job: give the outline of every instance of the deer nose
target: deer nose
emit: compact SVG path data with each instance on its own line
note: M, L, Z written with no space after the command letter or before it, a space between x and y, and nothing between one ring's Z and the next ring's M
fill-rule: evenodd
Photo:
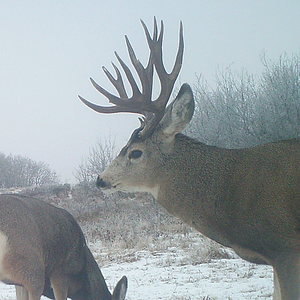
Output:
M99 175L96 182L96 185L99 189L104 188L108 185L106 183Z

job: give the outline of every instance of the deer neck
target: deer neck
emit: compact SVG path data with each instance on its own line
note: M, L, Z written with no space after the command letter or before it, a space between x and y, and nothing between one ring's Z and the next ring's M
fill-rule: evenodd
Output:
M223 244L228 245L229 243L222 233L223 221L226 209L227 197L231 179L236 160L233 155L233 151L205 145L195 140L181 134L177 134L173 151L168 155L165 156L163 170L159 179L160 181L157 197L157 201L172 214L178 217L188 224L209 237Z
M98 265L93 256L91 252L87 246L85 246L86 264L85 270L86 274L86 286L91 300L111 300L111 295L109 291L104 278Z

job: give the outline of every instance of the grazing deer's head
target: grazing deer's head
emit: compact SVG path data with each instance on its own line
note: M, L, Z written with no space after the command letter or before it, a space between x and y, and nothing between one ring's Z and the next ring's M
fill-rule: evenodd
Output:
M209 237L222 244L231 247L242 257L252 262L269 264L274 267L275 281L274 300L291 300L300 299L300 145L300 140L287 140L247 149L225 149L209 146L181 134L183 130L190 121L194 110L194 101L191 88L187 84L183 84L175 100L167 106L175 81L181 68L183 53L183 30L180 24L179 46L173 70L169 75L163 66L162 55L163 23L159 34L155 20L153 38L142 21L150 50L149 62L145 69L137 58L128 39L126 39L130 59L140 79L142 91L138 88L131 72L117 54L118 59L132 88L132 98L127 96L119 69L114 65L117 75L116 79L104 68L105 73L118 92L119 97L113 95L91 80L97 90L109 99L113 106L109 107L98 106L80 98L88 106L98 112L103 113L129 112L143 115L140 128L135 130L128 142L115 159L97 179L97 186L106 192L125 191L140 191L149 192L171 213ZM161 91L157 99L151 100L154 67L160 81Z

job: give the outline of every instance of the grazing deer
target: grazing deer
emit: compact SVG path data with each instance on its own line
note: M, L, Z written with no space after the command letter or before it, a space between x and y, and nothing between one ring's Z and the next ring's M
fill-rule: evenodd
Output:
M42 295L57 300L64 300L68 297L75 300L124 300L127 288L127 280L125 276L120 280L111 296L103 276L92 254L86 244L84 236L78 224L69 212L37 199L18 195L0 195L0 280L5 283L15 285L18 300L40 300Z
M132 88L132 97L128 97L118 68L113 65L117 75L116 79L103 67L105 73L118 92L119 97L108 92L91 79L92 83L99 92L108 98L114 106L104 107L93 104L80 97L85 104L97 112L104 113L128 112L142 114L141 126L133 132L128 142L115 159L97 179L97 186L107 193L118 191L126 191L130 192L141 191L151 193L169 212L212 239L231 248L241 257L251 262L271 265L274 269L275 288L273 300L300 300L300 140L295 139L266 144L252 148L238 150L224 149L203 144L181 133L191 120L194 109L193 93L189 85L183 84L175 100L165 108L182 64L183 50L183 30L180 24L179 47L172 72L168 74L163 66L162 55L163 22L159 36L155 20L153 38L142 21L150 51L150 57L146 69L138 60L127 37L126 42L131 61L140 79L142 92L138 87L131 72L116 53L117 58L121 65ZM160 82L161 92L157 99L151 101L154 66Z

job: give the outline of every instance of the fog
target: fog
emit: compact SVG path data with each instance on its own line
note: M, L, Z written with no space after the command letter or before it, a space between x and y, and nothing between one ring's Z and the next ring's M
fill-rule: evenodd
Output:
M119 148L125 143L132 130L139 125L137 116L124 114L110 115L100 115L83 105L77 96L78 94L95 103L106 105L108 100L96 91L89 81L89 76L112 92L114 91L101 68L104 64L112 72L111 61L116 62L114 50L130 65L123 35L127 34L139 59L146 65L149 52L140 19L144 20L152 33L154 16L165 23L164 58L167 70L171 70L177 49L178 43L179 21L183 21L184 31L185 49L183 66L176 87L185 82L191 85L196 84L196 74L202 74L212 85L217 67L225 68L230 65L232 69L239 70L244 67L252 74L260 73L263 67L259 57L264 51L268 58L276 60L282 52L299 53L300 1L206 1L202 0L186 1L50 1L0 1L0 38L1 42L0 63L0 89L1 99L0 122L0 151L7 155L22 155L37 161L43 161L59 174L62 181L75 182L73 174L75 169L89 153L89 149L100 139L104 140L111 134L115 135Z

